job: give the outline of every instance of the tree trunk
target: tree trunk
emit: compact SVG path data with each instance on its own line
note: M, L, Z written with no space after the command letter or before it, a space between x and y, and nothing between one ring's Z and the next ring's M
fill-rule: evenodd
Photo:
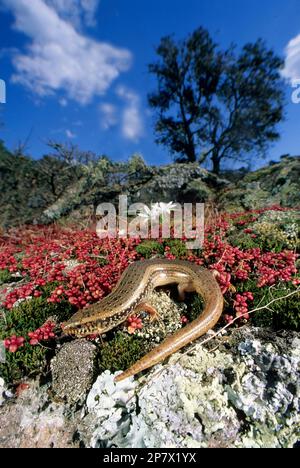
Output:
M220 163L221 159L220 159L218 150L214 150L212 156L213 169L213 173L219 175L220 171Z
M187 153L188 161L191 162L191 163L196 162L196 154L195 147L193 143L190 143L188 147L187 148Z

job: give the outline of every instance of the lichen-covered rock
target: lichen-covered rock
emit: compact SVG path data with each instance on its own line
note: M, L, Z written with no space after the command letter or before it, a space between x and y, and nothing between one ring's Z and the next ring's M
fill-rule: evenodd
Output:
M287 207L296 207L300 205L300 157L284 157L281 161L245 175L240 181L221 192L218 202L220 207L227 211L258 209L268 206L281 205Z
M238 448L251 447L293 447L300 441L300 335L295 332L274 332L264 329L245 326L219 338L215 337L205 346L199 342L190 346L185 353L176 353L167 364L157 366L145 377L137 379L131 378L118 383L114 383L114 376L108 370L102 373L91 388L84 407L78 410L76 406L51 400L52 390L47 386L39 387L36 382L30 382L29 389L22 391L17 398L6 401L0 407L0 447L68 447L72 446L133 448L138 447L170 448L223 447Z
M55 448L74 447L77 445L73 441L73 437L77 427L68 419L64 416L65 406L50 401L47 387L38 388L33 382L26 391L22 392L20 396L15 402L7 403L0 408L0 448Z
M80 432L92 434L89 443L90 447L100 447L102 441L127 433L130 429L130 420L129 416L130 412L135 410L135 397L134 390L137 384L131 378L117 384L114 382L113 377L109 371L105 371L97 380L89 393L86 403L88 414L84 419L82 423L79 427ZM117 375L121 372L118 372L114 375ZM91 426L93 429L91 433Z
M84 398L91 387L93 382L94 370L94 363L96 352L96 347L90 342L83 340L75 340L62 346L61 350L57 354L51 362L52 380L52 389L57 397L66 401L71 404L76 403Z
M300 210L281 211L277 211L273 210L265 212L259 216L257 221L252 226L253 232L259 236L260 240L270 248L273 246L283 249L296 250L300 245Z
M229 182L215 175L200 167L198 163L192 164L173 164L165 166L161 166L153 168L153 177L143 185L137 192L132 194L132 200L144 203L149 203L157 201L166 202L173 200L180 202L188 201L191 202L206 202L214 198L214 190L219 190L229 185Z
M150 447L162 448L171 447L293 447L300 438L299 400L300 396L300 339L298 334L285 332L281 334L246 327L232 334L225 346L222 340L218 343L219 349L208 350L199 343L191 349L189 353L173 355L168 365L160 365L153 370L147 380L143 379L139 382L127 381L115 384L112 376L107 372L98 378L87 400L87 415L82 424L85 429L79 431L87 446Z

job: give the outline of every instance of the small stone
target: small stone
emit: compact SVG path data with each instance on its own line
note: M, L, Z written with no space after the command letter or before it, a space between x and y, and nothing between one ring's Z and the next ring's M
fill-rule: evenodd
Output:
M94 368L94 362L96 351L95 345L85 340L76 340L62 346L61 350L51 362L52 380L52 387L53 391L57 397L66 401L70 404L74 404L82 400L93 384Z

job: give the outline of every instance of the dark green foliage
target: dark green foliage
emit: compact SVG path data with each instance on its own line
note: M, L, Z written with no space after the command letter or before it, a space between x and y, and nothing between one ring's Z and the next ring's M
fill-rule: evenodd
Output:
M272 304L269 310L265 310L253 314L252 322L257 326L270 327L276 330L285 329L289 330L300 331L300 293L299 293L289 298L280 300ZM266 304L272 301L273 299L282 297L288 294L288 290L284 288L276 288L269 291L261 292L260 296L263 300L262 304ZM256 304L258 301L259 294L255 292Z
M282 120L284 95L280 73L283 61L260 40L252 44L246 44L240 53L235 53L234 46L226 51L220 51L207 30L199 27L185 41L177 42L170 36L163 38L156 50L160 60L149 66L149 71L157 77L157 91L149 96L149 104L158 111L155 129L158 143L165 145L176 157L178 162L211 161L215 173L219 173L221 163L225 159L237 159L241 161L245 155L257 153L264 154L268 144L280 137L275 127Z
M148 240L141 242L136 248L136 251L143 257L147 259L159 254L159 255L163 255L164 251L164 246L160 243L156 241Z
M187 255L187 249L185 243L179 239L172 239L170 240L165 240L164 243L164 248L169 247L170 249L170 253L179 259Z
M28 342L15 353L6 352L6 362L0 364L0 375L7 383L17 383L25 377L34 377L43 373L44 373L47 366L48 358L53 355L53 350L40 345L36 346L31 346Z
M186 315L189 321L190 322L194 320L199 317L202 313L204 308L204 301L201 296L197 295L198 294L193 294L192 296L188 298L186 302L188 307L188 309Z
M6 269L4 270L0 270L0 285L2 285L11 282L15 281L14 277L13 279L11 273Z
M266 306L275 299L279 299L271 305L266 309L251 314L250 320L255 326L270 327L276 330L285 329L289 330L300 331L300 293L293 295L286 299L281 299L279 298L283 297L296 290L293 286L291 286L280 284L276 286L268 288L259 288L253 280L240 284L238 288L238 292L242 292L251 291L254 296L254 302L251 304L250 309L258 308Z
M170 248L169 252L177 258L181 258L187 255L187 250L184 242L178 239L167 239L162 242L152 240L148 240L144 241L136 247L136 251L144 258L149 259L158 255L163 256L165 251L166 247Z
M229 242L233 247L237 247L244 250L245 249L251 249L259 247L260 248L261 247L260 240L259 238L254 238L254 239L248 234L243 233L245 232L238 232L228 237Z
M32 299L24 302L10 311L6 312L2 311L0 318L0 341L15 335L26 339L25 345L15 353L6 352L6 363L0 365L0 375L8 382L15 382L27 376L34 376L40 374L47 365L47 359L53 352L53 344L44 346L40 345L35 346L31 346L28 341L28 332L34 331L40 327L50 318L55 318L59 323L68 319L75 312L74 307L67 302L63 302L59 304L47 303L46 299L55 286L55 284L48 284L43 290L44 293L42 297Z
M107 369L113 372L127 369L144 355L146 354L145 341L142 339L135 336L130 336L119 331L110 342L105 343L98 353L98 368L100 373Z

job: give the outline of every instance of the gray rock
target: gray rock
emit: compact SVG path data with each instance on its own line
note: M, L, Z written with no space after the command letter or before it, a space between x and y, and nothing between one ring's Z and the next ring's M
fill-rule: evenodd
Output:
M52 387L53 391L58 398L62 399L71 404L76 403L84 398L88 391L92 386L94 374L94 360L96 351L96 347L91 343L85 340L76 340L62 346L61 350L57 354L51 362L52 380Z
M107 371L98 377L87 399L87 415L83 420L80 432L87 446L98 447L108 446L127 447L183 448L204 447L293 447L300 438L300 361L299 334L290 332L277 333L255 328L246 327L233 332L228 340L216 339L212 342L211 351L199 343L193 346L189 353L174 355L168 364L157 366L146 379L142 378L139 382L130 379L115 385L112 375Z
M54 365L54 386L64 399L68 391L72 397L66 402L52 401L48 386L39 387L37 382L30 384L30 388L20 394L18 399L6 401L0 408L0 447L74 447L78 446L97 447L195 448L200 447L259 448L266 447L289 448L295 446L300 439L300 334L295 332L273 332L269 330L245 326L219 338L212 337L212 341L204 347L200 340L188 348L186 352L173 355L167 364L157 366L144 376L137 379L130 378L118 383L114 383L114 376L107 370L99 376L88 394L85 406L79 410L71 402L83 397L91 381L91 374L85 371L91 368L91 360L87 361L87 356L93 357L94 349L90 343L78 340L63 347Z
M0 407L0 448L66 448L79 446L72 440L76 431L76 423L64 416L65 405L52 402L49 397L47 385L39 389L37 382L31 382L29 388L21 393L17 400L6 403Z

